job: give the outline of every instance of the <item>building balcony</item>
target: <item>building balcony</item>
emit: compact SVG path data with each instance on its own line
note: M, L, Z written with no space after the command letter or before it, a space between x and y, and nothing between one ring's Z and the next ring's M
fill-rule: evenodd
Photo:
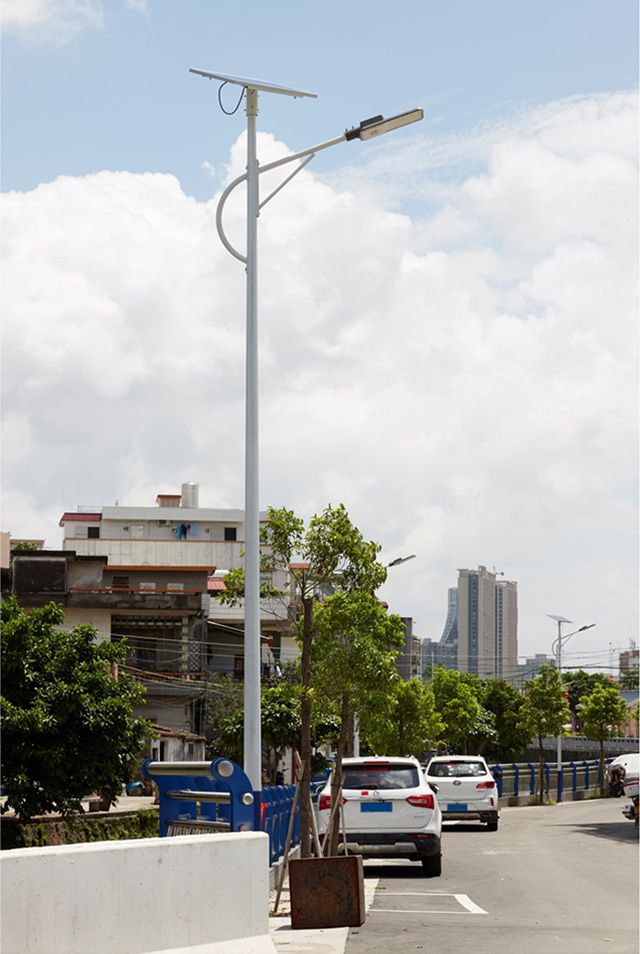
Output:
M171 589L125 589L117 587L69 587L62 601L57 594L50 597L68 607L78 608L105 609L113 611L180 612L191 615L200 612L203 608L203 599L207 595L199 590L178 591Z

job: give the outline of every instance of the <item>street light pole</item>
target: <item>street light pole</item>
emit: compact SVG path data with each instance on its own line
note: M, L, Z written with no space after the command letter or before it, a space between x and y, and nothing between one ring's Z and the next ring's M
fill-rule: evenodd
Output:
M555 615L547 614L549 618L551 618L557 622L558 631L558 635L552 646L552 653L555 646L556 664L559 675L560 683L562 682L562 650L563 644L569 640L575 634L586 630L595 626L597 624L591 624L585 625L574 631L563 636L561 630L562 624L573 622L564 617ZM557 738L557 771L562 772L562 736L560 733Z
M316 98L316 94L271 83L192 68L190 72L212 79L242 87L246 96L247 134L247 171L226 188L219 201L216 216L217 231L223 244L231 254L246 264L246 380L245 437L245 627L244 728L244 769L254 789L256 812L260 810L260 791L262 787L261 753L260 650L260 545L259 522L259 398L258 375L258 262L257 221L261 208L321 150L343 141L355 139L368 139L424 118L420 108L385 120L381 115L364 121L339 137L260 167L257 156L257 121L259 92L269 92L297 98L308 97ZM225 202L233 190L245 180L247 184L247 237L246 256L237 251L227 239L222 224L222 214ZM260 203L259 175L283 165L302 158L306 158L283 183Z

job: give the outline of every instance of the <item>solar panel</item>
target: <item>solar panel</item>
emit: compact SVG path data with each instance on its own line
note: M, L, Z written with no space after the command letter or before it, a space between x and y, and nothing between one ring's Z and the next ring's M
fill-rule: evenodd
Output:
M308 97L317 98L317 94L259 80L250 79L192 68L190 68L190 72L203 76L210 79L217 79L221 81L234 84L261 91L277 93L294 97Z

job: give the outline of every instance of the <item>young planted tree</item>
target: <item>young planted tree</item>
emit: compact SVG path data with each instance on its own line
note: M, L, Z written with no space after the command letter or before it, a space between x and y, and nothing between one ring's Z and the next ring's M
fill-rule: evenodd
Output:
M120 794L123 783L133 780L133 770L141 758L144 737L152 733L149 721L132 717L132 707L144 697L144 688L117 668L126 658L125 643L95 642L96 631L88 626L77 626L67 633L56 628L65 621L62 608L53 603L25 615L13 596L2 605L2 709L3 785L8 799L2 811L13 808L24 823L37 814L54 811L64 814L82 810L80 800L95 791L111 802Z
M366 697L360 709L359 720L361 743L369 752L394 756L413 755L419 758L423 752L433 747L435 740L442 738L444 726L440 713L436 710L434 694L429 687L416 678L405 682L397 678L387 685L383 691Z
M523 684L524 702L521 709L521 722L524 729L537 739L539 750L539 768L536 786L536 795L543 804L545 793L549 794L544 771L544 758L543 739L547 736L555 737L566 734L565 724L569 717L570 711L559 672L553 667L546 665L541 667L540 675Z
M326 604L323 597L334 591L349 593L357 591L374 592L386 579L386 569L376 560L380 547L375 543L365 541L360 532L351 522L344 506L340 504L337 508L327 507L322 513L311 518L306 529L303 520L287 509L268 508L267 521L262 531L263 565L265 569L280 570L290 575L292 583L288 593L279 593L272 588L264 587L264 597L281 599L301 648L301 715L300 754L304 767L301 782L300 805L301 837L301 858L309 857L311 853L310 828L310 810L312 746L311 742L312 670L311 655L314 638L319 629ZM226 590L218 597L222 602L237 603L244 596L244 578L242 570L235 570L225 578Z
M397 654L404 641L403 623L400 617L389 614L372 591L356 589L348 592L338 592L325 602L312 649L313 686L317 694L338 703L340 715L340 732L335 758L332 779L332 806L337 801L342 782L342 760L346 749L348 732L371 693L382 691L399 679L395 665ZM337 855L339 826L333 825L329 855Z
M596 685L591 694L582 696L580 700L580 716L583 732L589 739L600 742L600 794L603 795L604 781L604 741L617 733L619 724L623 722L628 716L628 707L615 686Z

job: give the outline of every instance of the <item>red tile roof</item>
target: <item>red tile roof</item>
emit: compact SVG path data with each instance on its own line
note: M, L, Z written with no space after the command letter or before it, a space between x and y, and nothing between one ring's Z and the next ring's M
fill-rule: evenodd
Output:
M97 522L102 520L102 513L85 513L65 512L62 516L58 526L62 526L64 522L74 521L89 522Z

